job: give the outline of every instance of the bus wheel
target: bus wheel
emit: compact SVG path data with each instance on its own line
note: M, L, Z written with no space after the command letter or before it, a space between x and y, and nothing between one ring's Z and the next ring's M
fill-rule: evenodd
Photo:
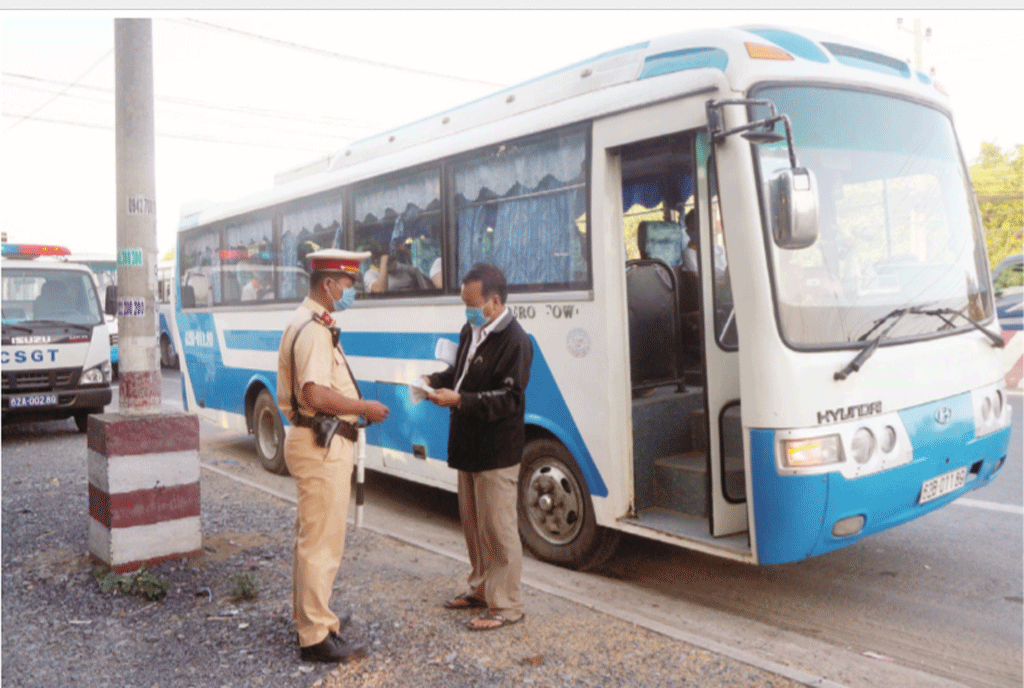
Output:
M169 338L166 334L161 336L160 345L161 365L166 368L177 368L178 364L177 357L173 350L173 347Z
M257 452L262 465L267 471L282 475L287 475L288 471L284 458L284 443L285 433L278 408L269 391L263 388L258 395L254 405L252 426Z
M529 442L525 447L521 464L518 491L518 517L520 534L527 549L540 559L579 570L585 570L600 565L614 553L619 541L619 532L598 527L589 490L572 457L561 443L550 439L538 439Z

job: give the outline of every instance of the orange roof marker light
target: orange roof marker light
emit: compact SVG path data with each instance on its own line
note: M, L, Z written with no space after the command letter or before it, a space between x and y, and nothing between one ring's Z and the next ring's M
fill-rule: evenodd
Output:
M745 44L749 57L753 59L794 60L793 56L786 51L775 46L757 43L747 42Z
M0 248L0 252L4 257L11 258L31 259L42 256L47 256L70 255L70 250L63 246L55 245L11 244L4 243Z

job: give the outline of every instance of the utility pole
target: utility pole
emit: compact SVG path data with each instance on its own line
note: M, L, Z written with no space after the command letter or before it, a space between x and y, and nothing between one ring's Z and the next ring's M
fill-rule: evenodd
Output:
M155 149L153 90L152 28L150 19L117 19L115 25L115 129L118 269L119 399L121 412L130 415L159 412L162 381L155 335L157 326L155 299L157 264L154 154Z
M157 272L154 153L155 148L152 37L150 19L114 19L115 74L115 137L118 275L117 313L119 326L120 412L88 416L89 554L118 573L132 572L147 564L201 553L198 416L161 410L161 377L157 347L155 299Z
M920 72L924 72L923 61L923 45L924 41L930 39L932 31L930 27L926 27L922 32L922 21L918 18L913 19L913 30L909 29L903 26L903 19L898 17L896 21L898 30L910 33L914 36L914 59L913 64L915 69Z

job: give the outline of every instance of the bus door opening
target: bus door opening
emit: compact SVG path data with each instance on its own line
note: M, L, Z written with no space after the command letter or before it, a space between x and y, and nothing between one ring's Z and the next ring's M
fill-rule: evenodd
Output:
M712 488L728 473L730 488L743 484L742 441L738 405L721 415L714 413L709 426L706 388L708 384L704 330L705 301L699 265L700 215L708 206L707 197L699 204L696 134L686 133L625 145L619 152L622 172L623 224L632 392L634 507L631 522L684 537L708 539L714 515ZM725 445L733 454L738 442L740 449L739 471L732 460L732 476L718 458ZM719 440L724 434L734 438L727 444Z

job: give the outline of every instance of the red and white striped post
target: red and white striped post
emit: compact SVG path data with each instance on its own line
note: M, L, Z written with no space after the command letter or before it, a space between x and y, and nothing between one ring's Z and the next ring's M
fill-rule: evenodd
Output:
M162 411L155 299L157 272L154 152L152 29L149 19L115 19L115 120L118 269L119 391L120 412L90 416L88 430L89 509L89 554L117 572L132 571L148 563L201 552L199 463L199 429L197 416Z

